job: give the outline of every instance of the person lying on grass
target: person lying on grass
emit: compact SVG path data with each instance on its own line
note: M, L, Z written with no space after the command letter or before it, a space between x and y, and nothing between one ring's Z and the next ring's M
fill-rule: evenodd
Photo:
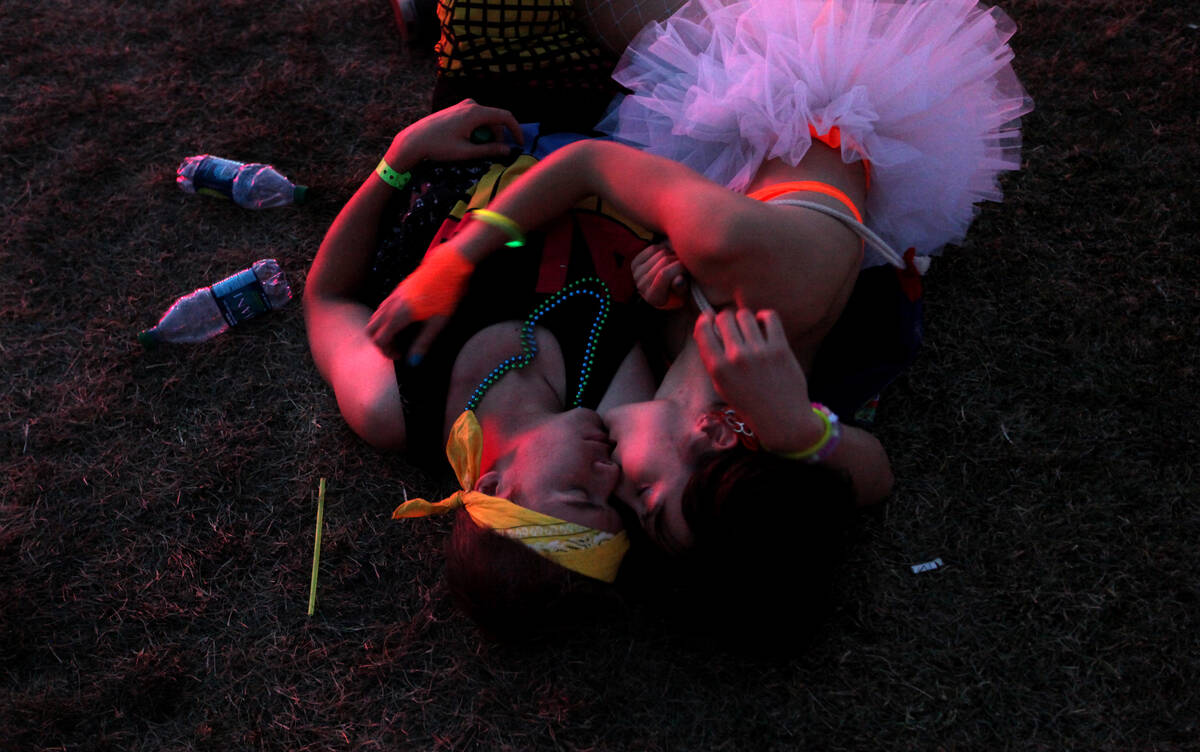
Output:
M1002 11L971 0L752 0L689 0L683 3L599 0L626 15L651 18L677 6L661 23L649 23L624 50L613 76L627 91L597 128L622 143L684 165L719 185L765 202L757 211L789 214L804 228L762 221L776 231L753 238L751 227L730 225L730 235L702 237L689 213L719 213L724 205L646 158L595 144L592 155L559 154L561 177L632 211L664 206L660 216L631 216L670 237L679 259L664 251L656 261L660 297L687 267L715 302L732 301L753 307L779 306L785 330L807 375L818 376L815 361L857 269L887 262L907 266L883 248L908 249L914 264L963 239L978 211L976 202L1001 199L999 175L1020 168L1020 117L1033 107L1014 71L1008 40L1017 27ZM673 542L687 542L695 533L678 510L682 479L696 476L697 459L683 452L675 463L658 462L642 471L632 455L629 438L636 435L640 446L656 441L621 408L604 416L617 443L614 456L624 469L620 496L647 514L667 518ZM864 223L880 241L856 258L847 231L814 211L832 209ZM815 284L792 289L796 312L784 302L797 275L813 275L830 286L811 299ZM753 394L733 393L715 378L719 396L752 415ZM744 255L764 262L755 267L729 265L735 247L769 246ZM546 191L569 202L572 193L546 179ZM768 447L781 441L750 420ZM770 276L770 282L736 278L738 274ZM650 493L651 503L639 503L635 492ZM794 204L798 198L810 204L775 208L765 204ZM532 194L531 203L546 210L543 198ZM592 173L616 164L621 172ZM846 239L836 246L834 232Z
M714 524L706 534L690 499L707 498L700 508L720 508L711 494L684 487L704 474L702 465L730 455L735 439L719 438L748 425L763 447L855 471L852 487L862 501L892 483L886 464L882 449L868 437L848 455L854 434L839 447L832 415L809 404L803 390L773 390L769 395L798 394L805 410L764 411L762 390L738 393L722 380L715 358L738 351L783 336L806 373L844 308L862 265L887 261L907 267L888 244L927 256L964 237L981 199L999 199L998 174L1019 167L1019 117L1031 107L1013 72L1007 40L1014 27L1002 13L967 0L894 4L863 0L829 2L692 0L663 25L649 28L628 49L615 77L632 91L600 128L672 162L603 142L574 144L549 157L500 196L494 207L509 229L538 226L585 196L595 195L671 242L649 265L670 287L686 267L708 299L744 310L698 321L694 339L673 362L653 404L620 406L605 412L623 471L617 495L638 514L650 535L666 548L725 549L731 526ZM419 352L437 333L473 266L500 244L495 230L477 227L432 252L426 263L379 307L368 328L381 347L413 322L428 320L412 351ZM718 401L739 406L744 414L722 422L713 408ZM708 182L675 162L684 163L744 197ZM873 240L867 255L850 228ZM765 312L778 308L780 328ZM718 476L740 476L728 466Z
M588 303L575 339L584 339L599 319L594 313L605 292L592 287L568 284L567 296L545 298L525 325L504 315L520 305L517 287L493 276L508 268L547 272L527 263L529 247L508 250L489 261L493 270L479 274L462 306L433 347L423 340L419 365L387 357L401 353L392 336L382 351L369 335L372 308L360 296L373 262L379 222L395 190L383 175L371 176L332 225L311 270L304 299L310 344L320 372L333 387L343 416L360 436L378 447L421 452L451 437L449 451L465 490L444 506L467 505L457 521L449 552L448 577L460 592L469 591L467 609L478 621L494 624L564 588L565 567L598 580L612 581L624 547L618 515L606 500L621 479L596 413L569 408L580 394L601 410L654 393L641 352L629 350L631 330L623 309L634 292L629 260L646 240L626 231L624 275L611 275L612 313L604 316L605 341L590 354L595 370L574 371L561 338L542 329L556 317L578 302ZM383 163L404 171L422 161L498 153L496 146L473 145L466 136L481 125L518 132L508 114L465 103L415 123L396 137ZM763 378L795 378L803 374L793 359L791 372L729 369L728 382L749 393L763 393ZM728 449L734 426L722 412L719 419L706 419L689 438ZM488 242L506 239L505 233L472 213L451 242L483 233ZM791 353L771 314L763 314L773 352ZM538 556L493 530L556 533L523 540ZM605 251L614 254L612 221L603 220ZM427 512L435 505L413 504L400 514ZM427 265L447 244L435 244L425 256ZM842 500L849 498L845 481L834 473ZM591 256L589 268L617 269ZM438 417L435 436L428 436L431 412ZM526 574L498 578L496 574L518 568ZM479 326L489 316L500 322ZM765 415L759 424L774 425Z
M611 583L628 544L618 512L607 502L620 477L604 427L594 408L606 406L632 387L616 374L622 361L638 357L629 309L634 299L632 278L616 272L616 262L596 265L586 243L555 244L556 259L572 267L546 284L540 244L532 242L481 268L481 279L437 346L427 350L421 363L395 362L370 339L366 328L379 297L419 262L427 246L458 222L441 223L462 194L488 176L496 161L511 158L509 145L473 143L469 136L483 126L499 137L505 129L520 141L522 132L510 113L465 102L415 122L395 137L383 160L344 207L325 236L309 274L304 297L306 325L314 361L335 394L342 415L357 434L379 449L403 451L418 462L437 460L446 445L463 488L453 503L468 502L452 537L450 563L447 578L473 618L500 631L520 630L509 614L585 586L572 573ZM645 245L645 240L615 221L604 220L605 238L630 257ZM433 164L418 176L419 186L403 185L409 169Z
M791 551L791 564L803 570L815 593L826 586L839 559L837 546L855 500L870 504L887 496L892 480L886 455L878 441L863 430L842 425L839 441L832 432L829 415L811 405L796 342L811 356L821 339L813 330L830 328L854 281L861 252L856 235L823 215L764 205L715 186L679 165L632 151L648 168L629 177L658 186L671 185L702 199L675 224L665 206L650 207L651 190L637 205L614 202L620 213L666 234L708 297L721 306L740 302L730 311L700 316L696 329L656 387L645 375L617 382L631 387L598 407L619 437L616 452L627 462L612 489L634 513L651 542L678 554L695 546L721 559L732 553L758 562L784 548ZM407 277L373 314L363 334L398 362L428 357L431 327L423 328L410 345L395 343L404 326L385 332L379 328L399 302L408 311L413 288L422 288L418 306L435 303L441 286L456 276L465 287L471 266L511 255L511 248L459 264L474 249L501 246L510 237L501 229L477 219L466 223L453 239L430 248L417 272ZM585 154L593 147L630 152L626 147L585 143L558 151L500 192L488 208L537 228L588 197L581 191L567 200L535 181L559 174L557 154ZM741 251L779 273L769 277L741 272L731 258L707 260L714 246L694 243L700 237L728 237L727 223L737 223L761 243L741 245ZM787 540L764 551L749 551L751 537L741 527L749 504L756 504L776 527L756 533L765 542L777 531L789 531ZM700 515L707 515L711 529L694 533L683 513L684 488L692 474L702 479L690 494ZM631 265L649 274L664 251L650 250ZM529 218L521 206L533 193L546 214ZM779 224L797 244L768 242ZM642 283L648 292L661 273ZM462 514L455 530L457 535L467 523ZM775 300L783 302L778 311L766 307ZM677 228L695 227L690 238ZM808 288L804 294L789 294L796 287ZM628 363L627 372L641 364L635 359ZM486 562L489 556L474 554L475 561ZM823 449L818 462L806 461ZM788 324L799 336L787 337ZM403 515L427 510L407 508ZM470 304L474 289L462 298ZM765 221L762 232L751 229Z

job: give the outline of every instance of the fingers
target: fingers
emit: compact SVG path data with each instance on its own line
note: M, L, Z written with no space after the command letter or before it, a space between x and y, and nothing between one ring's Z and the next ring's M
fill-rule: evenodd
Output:
M422 262L380 305L367 322L366 333L379 350L389 358L396 359L403 355L394 339L408 327L417 322L429 322L417 332L409 354L422 357L458 305L474 267L452 244L443 244L430 251Z
M787 338L781 320L776 311L769 309L764 309L756 312L747 308L739 308L735 310L727 309L717 313L716 324L727 342L754 346L771 344L779 342L786 344Z
M654 307L661 308L668 306L671 301L672 292L686 288L686 281L682 264L676 260L661 257L647 276L639 279L639 291L647 302Z
M688 289L688 279L684 268L681 262L675 260L662 273L662 279L663 295L666 299L663 306L671 308L683 306L682 294Z
M742 323L734 311L727 309L717 313L715 320L715 325L723 341L726 350L735 349L746 344L746 334L742 330Z
M727 309L714 313L701 313L696 322L693 334L694 338L702 349L706 347L715 356L736 359L741 355L776 347L789 347L781 319L775 311L767 309L756 312L746 308Z
M736 319L744 341L748 344L755 345L761 345L764 341L764 337L755 313L751 309L739 308L736 313Z
M756 317L759 325L768 342L774 342L781 341L787 343L787 336L783 326L782 320L776 311L772 309L764 309L757 312Z
M488 114L492 129L497 138L497 142L503 142L502 128L507 128L518 145L524 146L524 140L522 130L518 122L511 112L497 108L483 107L482 111Z
M686 291L688 284L686 270L673 251L668 243L664 242L648 246L636 255L631 264L631 270L640 295L651 305L657 308L673 308L682 305L682 293Z
M697 345L702 361L711 372L711 365L724 356L724 346L714 325L715 315L711 312L702 312L697 318L693 330L693 338Z
M523 134L519 123L510 111L504 109L487 106L479 105L472 99L468 98L463 100L460 104L469 108L471 126L471 130L482 125L490 127L498 145L503 145L504 128L508 130L518 145L524 146ZM507 154L507 146L503 152Z
M486 151L483 156L499 159L506 158L512 152L514 147L511 146L500 137L495 141L486 145Z
M409 349L406 361L409 366L418 366L448 321L448 316L434 316L427 321Z
M664 243L656 243L645 247L636 255L631 263L631 272L636 277L645 276L646 271L652 268L664 254L668 252L669 247Z
M706 353L713 358L724 358L745 343L732 310L724 310L719 312L701 312L697 317L693 332L693 337L701 351L702 357Z
M387 357L394 359L398 358L401 354L394 346L395 336L410 324L411 318L405 306L388 306L386 301L372 315L367 324L366 329L367 335L381 352Z
M407 162L411 164L424 159L448 161L479 158L505 158L511 153L513 140L520 145L524 145L524 137L518 122L511 112L503 109L479 105L469 98L453 106L426 116L403 131L396 138L407 147ZM512 142L505 138L505 130L512 134ZM399 151L400 147L394 142L392 151Z

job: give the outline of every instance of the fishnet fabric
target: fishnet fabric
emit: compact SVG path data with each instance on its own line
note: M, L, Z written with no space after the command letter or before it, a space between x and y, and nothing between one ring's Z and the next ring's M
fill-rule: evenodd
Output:
M437 0L441 34L436 49L440 76L452 77L522 76L530 84L587 87L606 85L614 60L581 27L571 0Z

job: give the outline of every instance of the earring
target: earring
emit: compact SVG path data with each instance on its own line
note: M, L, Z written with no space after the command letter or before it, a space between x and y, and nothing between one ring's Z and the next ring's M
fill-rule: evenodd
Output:
M756 452L760 447L759 441L749 426L743 421L735 410L731 408L723 409L723 416L725 421L737 436L741 444L748 449Z

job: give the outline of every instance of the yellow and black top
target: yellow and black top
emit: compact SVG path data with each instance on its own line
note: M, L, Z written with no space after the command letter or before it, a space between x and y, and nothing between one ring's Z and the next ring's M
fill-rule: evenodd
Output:
M440 38L435 47L439 77L435 86L434 109L449 106L468 96L486 105L509 108L523 122L547 122L555 112L570 108L587 110L586 122L571 122L572 128L587 132L599 117L613 94L620 90L610 77L617 59L580 25L571 0L438 0Z

